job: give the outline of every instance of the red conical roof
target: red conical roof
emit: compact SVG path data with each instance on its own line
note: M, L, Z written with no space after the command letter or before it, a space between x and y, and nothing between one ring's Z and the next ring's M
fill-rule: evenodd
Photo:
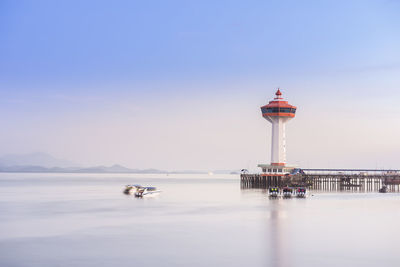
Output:
M281 96L282 94L279 88L278 89L276 93L276 96Z

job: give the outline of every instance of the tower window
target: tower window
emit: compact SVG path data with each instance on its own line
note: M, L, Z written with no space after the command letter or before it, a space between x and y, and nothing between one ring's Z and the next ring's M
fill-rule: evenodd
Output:
M293 115L296 111L296 109L294 108L278 107L271 108L267 108L263 107L264 108L261 108L263 114L268 113L293 113Z

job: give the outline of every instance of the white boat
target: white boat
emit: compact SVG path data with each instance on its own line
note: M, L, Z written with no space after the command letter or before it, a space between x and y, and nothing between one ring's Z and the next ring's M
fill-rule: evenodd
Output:
M156 187L141 187L136 190L135 195L137 197L154 196L159 194L161 192L159 189L158 191Z
M141 186L136 184L137 185L126 185L124 190L123 193L128 195L132 195L135 194L138 188L142 188Z

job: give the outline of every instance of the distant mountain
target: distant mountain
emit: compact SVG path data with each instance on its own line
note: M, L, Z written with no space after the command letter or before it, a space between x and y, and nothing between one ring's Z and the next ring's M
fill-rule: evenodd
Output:
M77 165L69 161L61 159L58 159L48 154L40 152L35 153L25 154L11 154L0 156L0 166L29 166L40 166L46 168L51 168L58 167L62 168L77 167Z
M49 168L41 166L29 165L4 166L0 165L0 172L11 172L34 173L127 173L150 174L205 174L209 173L220 174L238 174L238 172L232 171L218 171L214 172L198 171L189 170L179 171L167 171L155 169L130 169L120 165L106 166L99 166L82 168L74 167L67 168L53 167Z
M48 168L40 166L10 166L4 167L6 166L0 166L0 172L14 172L33 173L48 173L55 172L53 173L64 172L68 172L68 169L58 168L59 167Z
M174 174L207 174L210 172L206 171L190 170L183 170L179 171L171 171L167 173Z
M134 171L130 169L122 166L120 165L115 165L108 167L104 166L100 166L90 167L78 169L75 171L80 172L109 172L124 173L128 173Z
M131 173L154 174L160 173L164 174L168 173L173 174L205 174L209 173L220 174L234 174L239 173L239 171L225 170L217 170L212 172L193 170L171 171L167 171L155 169L131 169L117 164L109 166L80 167L73 163L67 160L58 159L46 153L31 153L22 155L12 154L0 156L0 172L23 172L27 173L31 172L38 173Z
M23 166L0 166L0 172L19 172L30 173L28 172L35 173L168 173L165 171L154 169L146 169L142 170L136 169L131 169L118 165L114 165L109 167L105 166L100 166L84 168L64 168L56 167L48 168L40 166L33 166L31 165L27 166L21 165Z
M215 174L239 174L240 172L240 170L216 170L212 172Z
M114 165L109 167L105 166L99 166L86 168L82 168L74 170L74 172L85 173L167 173L167 171L160 170L154 169L142 169L144 170L138 169L132 169L119 165Z

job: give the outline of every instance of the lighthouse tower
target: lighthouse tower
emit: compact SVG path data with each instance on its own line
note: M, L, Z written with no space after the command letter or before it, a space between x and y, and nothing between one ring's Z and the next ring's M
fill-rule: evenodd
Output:
M285 167L286 163L286 151L285 128L285 124L290 120L295 117L296 107L291 105L286 101L282 98L282 94L279 88L276 93L275 92L276 97L266 105L261 107L262 115L267 120L272 123L272 133L271 156L271 164L267 165L261 164L258 166L263 168L263 172L266 172L268 167L269 172L284 172L283 168Z

